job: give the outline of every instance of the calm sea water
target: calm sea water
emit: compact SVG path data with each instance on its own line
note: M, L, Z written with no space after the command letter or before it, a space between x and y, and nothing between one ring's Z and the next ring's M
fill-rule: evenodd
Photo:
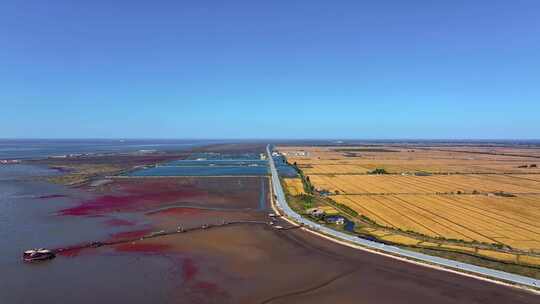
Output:
M111 233L126 231L121 227L109 227L103 224L103 218L58 216L56 211L76 205L82 200L87 199L92 195L82 191L44 182L39 177L54 175L59 173L44 166L17 164L0 166L0 303L166 303L171 301L178 283L171 280L170 275L171 259L165 256L145 256L143 260L136 254L114 252L106 248L95 249L96 254L82 255L75 258L63 257L37 264L27 264L22 262L21 255L25 249L40 247L55 248L108 238ZM42 158L47 156L74 153L90 153L127 152L141 150L181 150L210 143L206 141L189 142L185 141L80 141L75 140L59 141L12 141L1 140L0 145L0 159L12 158L17 159Z
M67 140L10 140L0 139L0 159L22 159L43 158L49 156L55 156L69 154L92 153L133 152L143 150L176 151L216 143L225 143L228 141L212 140L123 140L119 139L115 140Z
M74 258L67 257L38 264L26 264L21 261L21 253L28 248L43 247L54 248L94 240L105 239L111 232L111 228L100 224L101 218L61 217L55 214L56 210L72 206L89 195L76 190L35 180L35 176L44 176L58 173L43 167L20 165L0 166L0 303L12 304L23 303L157 303L168 302L174 287L168 276L170 262L166 257L150 256L143 259L134 255L122 255L104 252L100 254L84 255ZM66 197L45 198L41 197L65 195ZM160 288L151 287L149 283L158 284Z

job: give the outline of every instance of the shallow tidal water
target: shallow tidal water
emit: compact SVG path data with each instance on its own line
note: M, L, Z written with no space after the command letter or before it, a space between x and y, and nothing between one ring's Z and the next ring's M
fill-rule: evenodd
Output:
M55 259L41 263L31 264L23 263L21 259L22 252L27 249L37 247L55 248L78 243L106 238L113 232L121 231L123 227L110 227L103 224L104 219L99 217L81 217L57 216L56 211L75 205L77 201L85 198L89 195L78 190L35 180L35 176L57 174L48 168L21 165L0 166L0 303L164 303L174 296L174 286L180 283L175 281L176 277L171 274L172 259L168 256L148 255L143 258L139 255L127 252L119 252L106 248L100 248L75 257L59 256Z

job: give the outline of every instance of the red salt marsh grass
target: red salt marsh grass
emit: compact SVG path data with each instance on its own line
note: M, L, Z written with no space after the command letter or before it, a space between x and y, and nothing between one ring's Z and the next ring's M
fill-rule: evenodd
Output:
M168 252L171 248L171 246L167 244L156 243L140 242L130 242L121 244L114 246L115 251L120 252L138 253L143 254L162 254Z
M198 268L195 264L192 259L188 258L186 258L185 260L184 258L182 270L183 270L183 276L184 280L189 281L193 279L197 273L198 272Z
M170 243L156 239L141 241L140 238L153 232L161 230L171 230L180 225L185 228L197 227L206 224L217 224L223 221L250 219L254 212L228 211L229 207L233 209L239 206L258 206L261 179L237 178L205 178L201 179L187 178L173 179L158 179L116 180L112 183L104 185L96 192L102 194L85 200L74 206L60 210L57 214L64 216L105 217L100 223L105 227L124 227L131 230L113 233L103 239L92 240L110 244L118 244L113 246L117 251L144 254L167 254L171 253ZM83 251L91 252L96 250L89 241L78 245L67 246L59 252L61 256L74 257L81 255ZM132 217L128 220L112 215L125 213L130 214L141 211L141 216ZM202 209L187 207L175 207L183 205L200 205ZM204 208L221 208L227 206L226 210L212 210Z
M182 204L224 208L258 208L259 197L261 189L261 180L257 178L174 178L150 179L134 179L116 180L112 183L105 185L101 191L106 193L84 201L73 207L63 209L58 212L59 215L68 216L91 216L122 212L132 212L151 211L168 204Z
M148 234L153 230L149 228L145 228L147 229L142 229L138 230L121 232L112 234L110 239L109 240L110 242L117 241L140 238Z
M143 211L147 209L163 203L172 202L179 199L184 199L197 196L197 193L183 190L167 191L169 192L157 191L153 191L145 193L129 193L125 195L105 195L89 200L83 202L77 206L60 210L59 215L83 216L112 213L115 212L128 212Z

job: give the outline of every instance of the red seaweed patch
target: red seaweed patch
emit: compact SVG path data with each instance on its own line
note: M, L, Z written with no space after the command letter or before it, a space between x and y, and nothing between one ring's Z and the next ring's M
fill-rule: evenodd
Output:
M120 244L115 246L115 250L119 252L133 252L145 254L158 254L163 253L169 250L172 246L165 244L150 243L140 242L133 242L131 243L126 243Z
M99 214L105 214L117 212L127 212L142 211L156 206L157 205L169 202L173 202L198 195L199 193L191 191L181 190L159 191L159 189L154 191L149 191L141 193L134 193L126 195L104 195L90 200L84 201L80 204L74 207L63 209L58 212L59 215L68 216L89 216Z
M140 229L142 230L137 230L131 231L121 232L113 234L111 236L112 241L119 241L124 240L135 239L140 238L150 233L152 229Z
M194 263L192 259L187 258L183 261L182 268L183 277L185 281L189 281L193 279L198 272L198 268L197 267Z

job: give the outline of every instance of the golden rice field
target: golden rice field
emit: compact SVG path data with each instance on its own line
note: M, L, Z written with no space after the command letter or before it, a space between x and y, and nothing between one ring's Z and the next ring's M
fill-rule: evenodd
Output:
M495 251L495 250L478 249L465 244L459 245L454 245L442 243L438 243L423 241L417 238L373 228L367 228L363 231L371 234L382 240L399 244L421 247L430 249L455 251L478 255L489 258L509 262L533 265L540 265L540 257Z
M473 175L443 175L421 176L383 175L309 175L310 180L316 188L324 189L333 192L337 189L340 193L349 194L423 194L460 192L464 193L481 192L486 193L501 192L532 194L540 194L540 181L513 175L503 175L485 174L479 175L475 174Z
M437 150L393 147L378 147L377 149L387 150L392 152L362 152L362 148L354 147L306 147L278 147L279 151L285 154L290 163L296 162L305 174L361 174L376 168L385 168L388 172L395 173L409 172L452 173L521 173L528 174L532 173L540 174L540 149L519 149L514 153L508 150L494 151L489 150L483 152L503 153L521 156L478 154L481 150L469 148L473 153L466 153L452 150L444 146L450 151L441 151ZM537 168L521 168L519 166L537 164ZM346 152L342 152L343 149L352 149L354 157ZM302 151L302 155L297 154ZM523 157L528 155L532 157Z
M285 184L286 188L291 195L298 195L305 194L303 184L301 179L299 178L285 178L283 180Z
M346 205L383 226L404 231L411 231L435 238L450 239L506 245L517 250L540 253L540 169L529 165L540 164L540 149L514 149L507 147L427 147L380 147L364 149L357 147L280 147L279 152L285 153L289 162L296 163L317 189L331 191L333 201ZM469 252L501 260L540 265L540 257L505 253L456 244L435 242L434 247ZM389 233L383 230L373 230L382 239L408 245L419 245L429 247L428 242L398 233ZM365 174L376 168L384 168L392 174L378 175ZM442 174L419 176L410 173L419 171ZM500 192L511 193L514 197L499 196L494 194Z
M491 243L499 243L523 250L533 250L540 251L540 224L538 220L540 216L540 195L531 195L514 198L478 196L392 195L376 196L360 195L338 195L332 197L336 202L344 204L384 226L417 232L428 236Z

